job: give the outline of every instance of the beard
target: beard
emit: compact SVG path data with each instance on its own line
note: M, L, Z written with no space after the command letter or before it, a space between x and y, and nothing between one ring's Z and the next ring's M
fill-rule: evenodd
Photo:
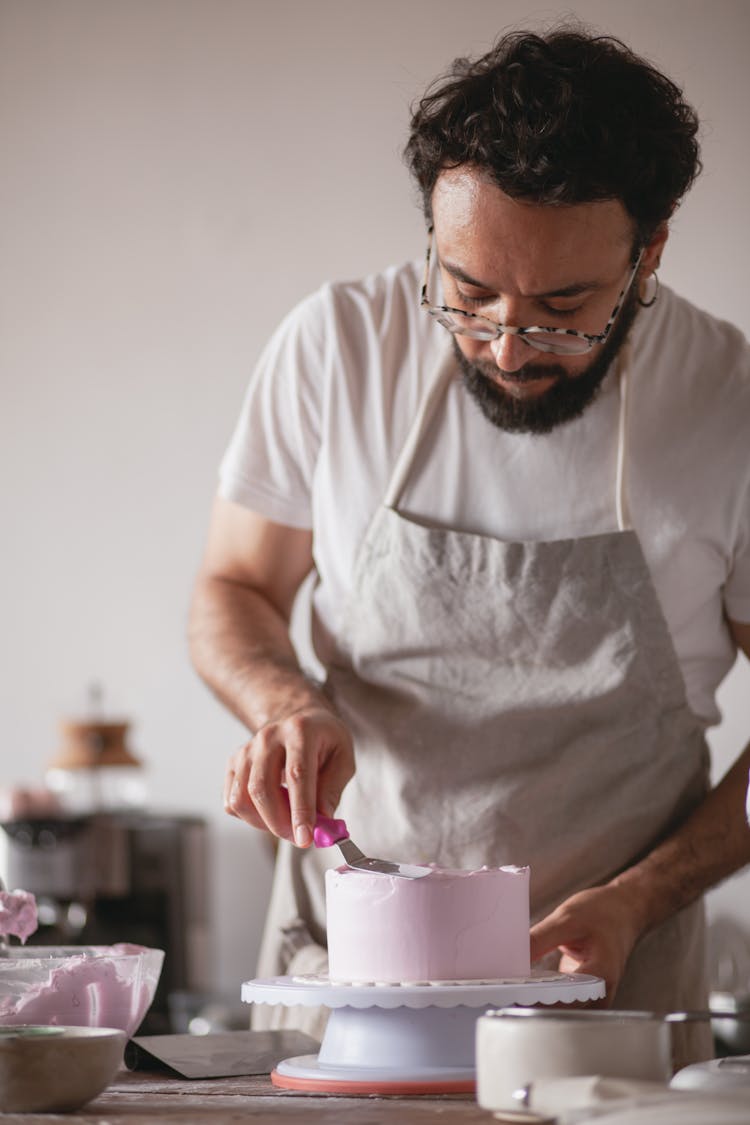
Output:
M557 427L578 418L595 399L614 360L621 349L638 312L637 287L633 287L621 309L608 337L591 363L575 374L570 374L562 365L543 365L530 363L513 373L502 372L503 378L520 384L553 377L557 380L547 391L528 399L518 399L508 393L492 379L501 370L491 361L470 362L460 349L454 336L452 342L462 372L463 384L487 420L497 427L510 432L545 434Z

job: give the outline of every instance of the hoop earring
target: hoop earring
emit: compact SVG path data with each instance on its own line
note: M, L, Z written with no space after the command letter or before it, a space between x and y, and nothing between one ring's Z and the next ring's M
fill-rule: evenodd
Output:
M655 303L659 293L659 278L655 269L646 282L652 281L654 284L653 294L649 300L643 300L639 294L637 299L639 305L643 308L651 308Z

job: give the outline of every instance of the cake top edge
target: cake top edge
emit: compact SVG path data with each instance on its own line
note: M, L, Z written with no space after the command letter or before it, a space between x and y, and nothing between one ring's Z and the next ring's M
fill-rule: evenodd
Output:
M507 865L497 866L486 865L480 868L473 869L444 868L434 864L426 864L432 869L429 875L424 876L424 880L467 878L490 875L500 873L523 876L528 875L530 868L526 866ZM353 868L346 865L341 865L328 870L327 874L332 874L356 876L370 876L377 879L387 878L392 879L398 876Z

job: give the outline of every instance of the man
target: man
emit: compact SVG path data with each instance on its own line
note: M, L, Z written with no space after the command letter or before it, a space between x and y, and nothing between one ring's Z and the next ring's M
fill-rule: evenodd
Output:
M708 792L705 728L717 719L715 690L740 648L750 653L750 357L741 334L657 286L670 217L699 169L696 119L675 85L617 41L563 30L544 36L513 33L475 63L459 59L415 109L406 153L423 198L430 239L424 281L415 263L356 284L327 286L287 317L260 360L227 455L192 613L191 642L196 667L253 735L233 757L226 778L226 811L282 838L260 972L298 971L325 943L322 871L338 858L309 848L316 809L344 817L365 853L464 868L513 862L532 866L532 959L554 954L563 970L599 974L617 1007L694 1008L705 1005L701 893L750 859L744 804L749 750L714 791ZM288 633L295 595L312 572L311 633L324 684L307 678ZM684 1059L711 1053L705 1027Z

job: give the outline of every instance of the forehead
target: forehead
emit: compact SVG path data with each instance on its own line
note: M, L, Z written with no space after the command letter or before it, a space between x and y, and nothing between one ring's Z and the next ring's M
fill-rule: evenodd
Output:
M500 275L522 276L525 284L534 285L557 274L569 282L571 270L610 272L624 269L633 244L635 230L633 222L619 199L569 205L536 203L510 198L482 172L467 165L441 172L433 192L432 205L435 234L441 258L451 259L474 276L490 279Z

